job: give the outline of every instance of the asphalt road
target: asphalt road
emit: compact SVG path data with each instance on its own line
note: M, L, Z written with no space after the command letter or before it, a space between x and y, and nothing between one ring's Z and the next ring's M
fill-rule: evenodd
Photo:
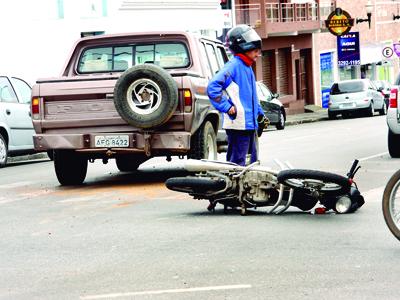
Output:
M361 159L362 168L356 178L367 203L356 213L349 215L314 215L294 210L280 216L269 216L262 208L243 217L236 211L225 215L220 207L213 214L206 211L207 202L191 200L188 196L167 190L163 184L165 178L181 174L182 161L176 160L168 164L162 159L154 159L142 165L140 172L129 174L119 173L113 161L104 166L99 162L91 164L86 182L82 187L59 187L50 161L15 163L0 171L0 299L302 299L396 299L400 297L397 289L400 278L400 243L391 235L383 221L380 203L384 186L389 178L400 166L400 160L388 157L386 142L387 130L384 117L376 116L372 118L327 121L288 127L283 131L270 130L263 135L260 142L262 164L274 166L274 159L289 161L295 168L310 168L346 174L354 158Z

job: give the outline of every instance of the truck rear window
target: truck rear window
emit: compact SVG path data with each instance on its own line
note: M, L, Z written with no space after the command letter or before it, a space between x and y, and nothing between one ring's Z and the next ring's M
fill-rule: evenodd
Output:
M78 63L78 73L85 73L108 72L119 71L123 71L135 65L147 63L152 63L164 68L183 68L189 66L189 56L186 46L182 43L158 43L153 44L141 44L131 45L109 46L103 46L85 49L82 54Z

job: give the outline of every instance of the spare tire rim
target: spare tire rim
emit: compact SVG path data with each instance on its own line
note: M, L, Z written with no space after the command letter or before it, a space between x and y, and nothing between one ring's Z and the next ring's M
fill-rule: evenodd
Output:
M4 141L0 137L0 163L4 163L6 159L6 145Z
M162 95L160 87L153 81L149 79L140 79L135 81L131 84L127 90L127 100L128 104L132 111L138 114L150 114L157 110L160 106L162 99Z

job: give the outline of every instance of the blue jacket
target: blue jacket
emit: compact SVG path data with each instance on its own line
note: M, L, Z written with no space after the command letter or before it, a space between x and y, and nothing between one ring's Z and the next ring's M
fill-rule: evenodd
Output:
M258 128L257 119L258 115L265 115L261 107L258 100L255 77L252 68L244 63L241 58L235 56L231 61L227 62L223 68L212 78L208 85L207 92L213 106L219 111L224 113L223 129L249 130L254 130ZM227 113L233 104L237 112L236 117L229 116Z

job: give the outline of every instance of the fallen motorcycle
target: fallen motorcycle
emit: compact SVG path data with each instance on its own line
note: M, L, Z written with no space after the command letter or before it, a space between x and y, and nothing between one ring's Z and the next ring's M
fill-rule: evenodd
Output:
M268 206L272 207L266 212L278 214L285 212L291 206L296 207L303 211L309 211L320 203L320 210L325 211L333 210L338 213L353 213L364 204L364 199L353 179L358 169L358 159L354 161L350 170L346 177L327 172L303 169L293 169L289 163L284 164L276 160L281 169L277 171L265 166L261 166L259 161L247 166L240 166L233 163L202 160L188 160L185 165L186 170L196 174L192 176L169 178L165 184L170 190L187 193L195 199L204 199L210 202L207 210L213 211L217 204L223 204L225 213L230 208L240 208L242 216L246 214L247 209Z

